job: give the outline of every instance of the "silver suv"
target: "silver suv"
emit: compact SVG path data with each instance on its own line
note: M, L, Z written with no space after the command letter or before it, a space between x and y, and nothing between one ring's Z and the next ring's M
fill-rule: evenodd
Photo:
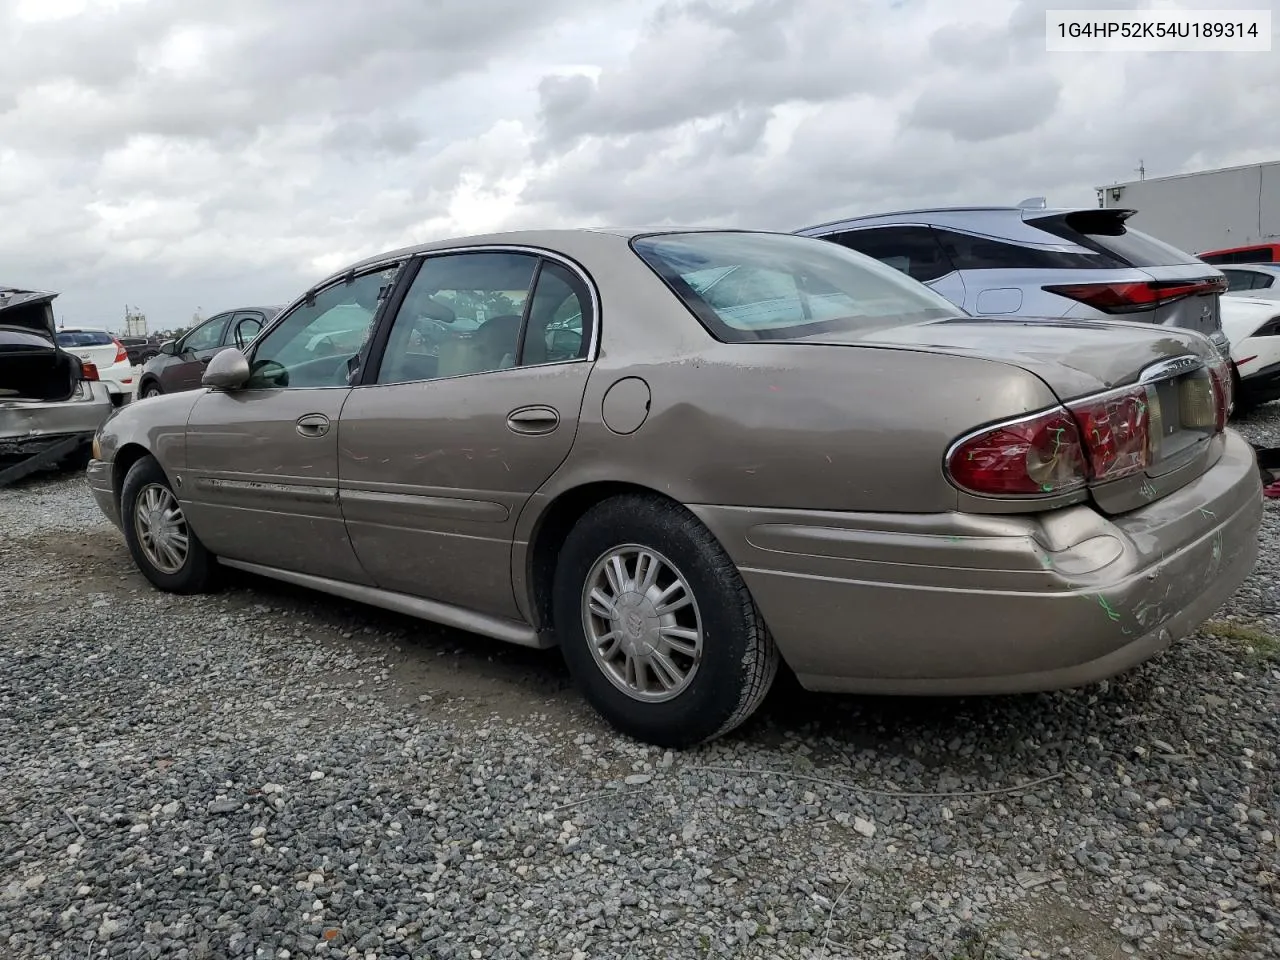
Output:
M1223 273L1195 257L1125 225L1133 210L1090 208L1050 209L1039 198L1016 207L937 208L860 217L822 224L795 231L802 235L824 238L871 256L923 282L972 315L1087 318L1146 322L1188 328L1206 335L1229 358L1230 348L1220 323L1220 295L1228 288Z

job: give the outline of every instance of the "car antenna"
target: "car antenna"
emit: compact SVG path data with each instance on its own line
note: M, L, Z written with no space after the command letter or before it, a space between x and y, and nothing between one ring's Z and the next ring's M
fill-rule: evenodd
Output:
M1040 196L1027 198L1017 204L1018 208L1023 209L1047 209L1047 197Z

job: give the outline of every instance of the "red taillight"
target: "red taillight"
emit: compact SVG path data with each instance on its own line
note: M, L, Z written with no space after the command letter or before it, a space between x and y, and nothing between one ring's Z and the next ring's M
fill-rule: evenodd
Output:
M1226 360L1218 359L1209 364L1209 370L1213 386L1215 406L1215 432L1223 432L1234 406L1233 383L1230 366Z
M997 425L959 441L947 458L947 471L953 481L963 489L981 495L1057 495L1077 490L1091 481L1105 482L1143 471L1154 461L1151 403L1158 402L1146 387L1134 387L1098 395L1025 419Z
M1083 487L1087 481L1087 464L1077 424L1067 409L1057 408L1034 417L998 425L964 439L954 446L947 459L947 469L953 481L961 488L980 495L1040 495L1064 493Z
M117 348L117 353L113 362L117 364L128 361L128 357L127 350L123 344L117 339L113 338L113 342Z
M1060 295L1107 313L1119 314L1149 310L1189 296L1225 293L1227 288L1226 280L1221 277L1192 281L1159 281L1124 283L1091 283L1045 286L1043 290Z
M99 373L95 364L87 361L82 361L82 379L88 381L99 381Z
M1150 426L1151 421L1150 406L1154 399L1143 386L1109 393L1067 405L1077 420L1089 459L1090 479L1094 481L1108 481L1145 470L1154 460Z

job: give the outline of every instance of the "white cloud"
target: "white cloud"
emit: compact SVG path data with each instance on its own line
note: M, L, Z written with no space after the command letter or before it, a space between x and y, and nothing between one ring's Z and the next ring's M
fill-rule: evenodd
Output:
M1150 175L1275 157L1280 125L1266 92L1280 88L1280 62L1272 55L1049 55L1043 47L1045 0L640 0L625 4L513 0L272 0L16 0L0 13L0 256L4 281L63 290L59 309L80 321L116 322L125 302L140 305L159 326L187 320L193 310L290 299L318 275L373 252L420 240L510 227L688 222L789 228L847 213L929 203L1006 202L1046 194L1052 202L1092 204L1095 184L1128 177L1141 157ZM1071 7L1116 8L1121 0L1072 0ZM1196 0L1181 7L1239 5Z

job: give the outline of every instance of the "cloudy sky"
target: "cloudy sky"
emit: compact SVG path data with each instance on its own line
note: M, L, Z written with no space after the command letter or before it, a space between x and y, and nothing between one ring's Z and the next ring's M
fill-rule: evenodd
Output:
M239 304L288 301L319 276L361 256L405 243L508 227L681 222L791 229L838 215L933 203L1011 203L1045 194L1053 204L1094 204L1094 185L1133 178L1140 158L1151 176L1280 157L1280 53L1230 54L1047 54L1043 11L1050 7L1276 8L1278 0L1166 2L1009 0L309 0L0 0L0 283L59 290L58 312L68 323L120 325L125 303L141 308L156 329Z

